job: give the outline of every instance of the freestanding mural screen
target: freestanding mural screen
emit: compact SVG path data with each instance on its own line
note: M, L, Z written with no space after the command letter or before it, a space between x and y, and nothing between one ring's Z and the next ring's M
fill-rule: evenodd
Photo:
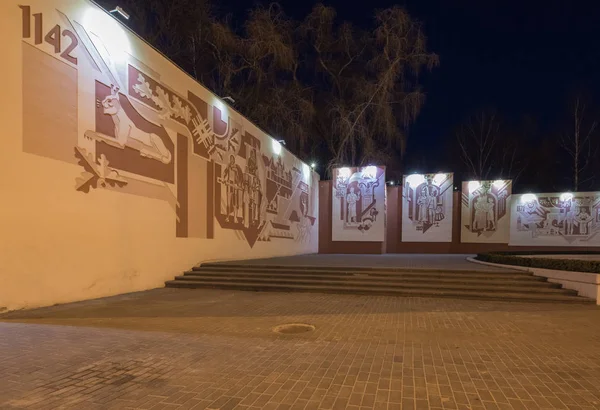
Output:
M333 176L332 211L332 241L356 241L383 242L385 238L385 168L377 166L368 166L361 168L350 168L346 167L334 169Z
M513 196L511 211L510 245L519 246L580 246L585 247L600 246L600 192L581 192L579 193L550 193L517 195Z
M451 242L452 238L453 183L453 173L438 173L436 174L416 174L404 176L403 180L402 203L402 242Z
M461 242L466 243L509 243L510 200L512 189L512 180L497 180L495 181L468 181L462 183L461 208Z

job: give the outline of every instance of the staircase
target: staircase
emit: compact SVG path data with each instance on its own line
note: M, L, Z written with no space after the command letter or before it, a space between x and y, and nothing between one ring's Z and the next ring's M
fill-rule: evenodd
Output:
M550 283L544 278L534 276L526 272L506 270L454 270L328 266L286 266L245 264L238 263L211 263L203 264L166 283L167 288L210 288L231 290L329 293L371 295L465 298L474 299L537 302L594 303L593 300L577 296L577 291L564 289L558 284Z

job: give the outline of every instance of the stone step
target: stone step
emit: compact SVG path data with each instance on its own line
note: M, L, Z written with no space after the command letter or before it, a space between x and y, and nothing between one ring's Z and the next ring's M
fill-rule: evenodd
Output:
M176 280L200 282L220 282L250 284L263 284L268 283L286 285L325 286L336 287L361 287L375 289L384 289L388 288L401 289L432 289L463 290L467 292L509 292L513 291L543 293L553 293L569 295L577 295L576 291L563 289L557 284L539 282L523 283L505 282L487 283L483 281L476 282L472 281L466 282L457 281L451 282L409 280L405 281L400 280L394 281L388 280L380 281L369 278L364 279L352 277L341 279L337 276L332 279L325 278L311 279L289 277L285 274L278 277L244 276L230 274L210 275L190 275L176 276Z
M444 277L461 278L466 280L477 279L508 279L534 281L544 281L544 278L537 277L528 272L510 271L505 272L483 271L445 270L428 270L424 269L418 270L373 270L358 268L348 268L331 270L322 268L313 270L304 269L301 267L290 267L290 266L273 269L265 267L258 267L250 265L233 265L230 267L196 267L186 273L197 272L209 272L236 273L240 272L249 273L266 273L287 274L310 275L332 275L343 276L363 274L372 277L380 276L383 277L423 277L440 278Z
M224 277L256 278L309 280L320 281L327 280L335 281L358 280L365 280L371 282L400 282L445 283L471 283L495 285L499 284L502 285L508 284L513 285L549 287L560 287L560 285L548 282L546 278L532 276L518 277L474 277L466 275L442 275L434 274L412 275L407 275L400 273L392 275L374 275L367 273L330 274L326 272L319 273L275 272L221 271L208 270L192 271L184 272L184 276L195 277L211 276Z
M357 271L366 272L394 273L401 272L418 272L464 274L487 274L510 275L520 274L523 275L529 275L530 273L518 270L489 268L491 269L448 269L409 267L397 267L381 266L377 267L365 266L331 266L321 265L317 266L303 265L282 265L260 264L224 263L204 263L199 266L193 267L192 270L203 270L207 268L227 270L238 269L266 270L279 271L286 270L320 272L320 271L339 272L353 272Z
M236 283L223 281L219 282L207 282L184 280L174 280L166 282L166 287L183 288L209 288L231 290L260 291L299 292L350 294L381 296L441 297L487 300L496 300L526 302L571 303L596 303L591 299L584 298L577 296L568 296L560 294L548 293L541 294L537 293L512 291L508 292L470 292L462 290L422 289L395 289L389 288L379 289L357 286L335 286L288 284L260 283Z

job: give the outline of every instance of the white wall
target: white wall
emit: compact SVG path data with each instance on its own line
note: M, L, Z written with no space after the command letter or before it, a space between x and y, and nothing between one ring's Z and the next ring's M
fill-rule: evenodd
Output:
M31 0L24 11L15 0L0 1L0 26L4 84L0 109L2 147L0 159L0 308L16 309L49 305L159 287L173 276L201 261L278 256L318 252L318 175L289 152L93 4L83 0ZM228 181L233 184L228 205ZM41 12L42 30L37 30L38 22ZM228 167L232 155L234 164Z
M513 195L511 209L510 245L517 246L564 246L595 247L600 246L600 192L579 192L577 193L548 193Z
M452 242L453 200L453 173L439 173L437 174L419 174L407 175L403 176L402 205L402 242Z
M384 242L386 230L386 196L385 167L377 166L368 166L360 168L337 168L333 170L332 197L332 241Z
M510 216L510 208L512 189L512 180L497 180L495 181L466 181L462 183L461 202L461 243L509 243Z

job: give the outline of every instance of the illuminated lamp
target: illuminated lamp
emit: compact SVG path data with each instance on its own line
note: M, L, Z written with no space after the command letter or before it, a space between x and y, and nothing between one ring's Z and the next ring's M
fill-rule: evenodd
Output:
M504 180L497 180L493 182L493 185L497 188L499 189L500 188L504 186L505 182Z
M560 196L560 200L564 202L567 201L572 200L574 196L572 193L562 193Z
M351 173L350 169L346 167L345 167L338 169L338 176L343 178L346 179L350 177Z
M368 166L363 169L363 175L371 178L375 178L377 173L377 168L374 166Z
M409 187L415 188L425 182L425 178L424 175L420 174L413 174L406 177L406 181L411 186Z
M447 177L447 174L443 173L439 173L435 175L433 179L433 183L436 185L440 185Z
M468 187L469 193L473 193L475 191L480 188L481 184L479 181L469 181L468 183Z
M276 140L272 140L272 150L275 155L280 155L282 151L282 147L280 142Z
M305 178L305 179L309 179L309 178L311 174L311 168L306 164L304 162L302 167L303 169L303 174Z
M532 202L537 201L537 196L534 194L529 193L527 194L523 194L521 197L521 203L523 203L523 204Z
M127 55L131 53L131 46L126 32L118 22L108 14L94 7L90 7L85 13L82 21L83 26L87 31L96 35L103 44L112 59L117 63L122 63L127 61Z

